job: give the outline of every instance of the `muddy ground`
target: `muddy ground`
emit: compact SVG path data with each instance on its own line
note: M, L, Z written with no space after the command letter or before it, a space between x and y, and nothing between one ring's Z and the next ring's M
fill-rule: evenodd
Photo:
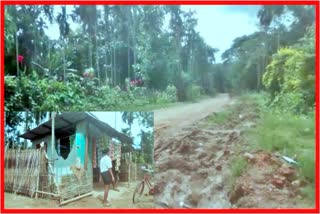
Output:
M16 195L12 193L5 193L5 208L55 208L59 209L72 208L102 208L106 209L119 208L152 208L154 205L154 201L153 196L142 195L138 203L132 204L132 198L133 192L138 182L133 182L128 186L128 182L121 182L117 188L119 191L110 190L109 195L109 200L111 204L111 207L102 207L103 191L103 184L95 184L94 189L93 195L81 199L70 203L60 207L59 206L57 201L48 199L36 199L20 195Z
M247 141L242 134L254 125L259 116L255 109L250 106L240 105L223 93L216 98L177 109L165 109L155 113L155 158L156 174L155 181L160 192L155 197L155 207L162 207L221 208L234 208L238 207L257 208L281 208L302 207L306 206L298 189L303 185L299 179L297 169L285 163L277 154L273 154L262 151L251 151ZM225 123L219 124L208 122L208 116L224 110L232 108L232 114ZM245 160L247 166L245 171L239 176L234 175L233 165L238 161L239 157Z

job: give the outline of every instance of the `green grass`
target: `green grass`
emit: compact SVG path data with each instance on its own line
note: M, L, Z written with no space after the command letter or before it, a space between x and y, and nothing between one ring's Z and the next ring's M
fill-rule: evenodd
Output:
M225 111L210 115L206 120L206 122L211 124L212 123L218 124L222 124L226 122L231 116L233 112L231 109L227 109L229 110L225 110Z
M164 103L150 104L142 106L134 106L134 105L126 107L124 110L127 111L150 111L163 108L173 107L178 106L182 106L186 104L190 104L199 102L205 99L212 98L212 97L205 95L203 95L192 101L179 102L169 103Z
M313 188L315 180L315 115L310 113L309 115L296 115L285 112L280 113L270 112L263 112L260 119L258 120L256 128L254 128L245 133L252 150L265 150L273 153L277 152L283 155L290 157L296 156L296 160L298 163L298 168L300 172L299 179L306 180L307 183L302 190L304 196L310 201L314 201L314 190Z
M305 197L313 201L315 200L315 189L314 185L308 185L304 187L301 190L301 194Z
M241 176L244 171L246 170L247 166L247 161L243 158L237 157L233 159L231 163L232 163L231 168L232 176L235 178Z
M249 136L252 140L252 144L253 148L258 149L263 149L268 151L273 152L277 151L284 155L290 156L299 155L303 156L303 152L307 152L314 151L315 142L314 135L314 121L315 121L313 117L307 118L302 117L293 115L287 113L279 114L267 113L262 115L261 119L259 120L256 128L249 131Z
M268 111L269 109L267 106L267 105L269 98L267 94L263 92L259 93L247 93L243 94L238 98L238 102L247 107L246 111L252 111L250 110L257 111L257 109L260 113Z
M183 105L183 103L176 102L174 103L166 103L154 104L150 104L142 106L129 106L124 109L126 111L150 111L158 109L171 107L176 106Z

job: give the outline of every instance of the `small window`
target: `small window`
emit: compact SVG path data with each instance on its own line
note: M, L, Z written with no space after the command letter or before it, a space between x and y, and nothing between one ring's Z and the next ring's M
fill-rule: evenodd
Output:
M74 135L69 136L65 137L64 137L57 140L56 146L56 150L59 156L60 156L64 159L67 159L70 152L72 148L72 146L74 142Z

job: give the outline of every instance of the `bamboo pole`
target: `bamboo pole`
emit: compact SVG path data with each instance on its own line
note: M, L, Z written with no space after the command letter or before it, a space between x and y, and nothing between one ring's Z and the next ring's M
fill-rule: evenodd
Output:
M128 174L128 187L130 187L130 179L131 175L130 177L131 171L131 152L129 152L129 161Z
M64 201L60 202L59 206L65 205L66 204L80 199L91 195L94 193L92 192L88 192L90 193L87 193L83 195L81 195L77 197Z
M17 74L18 78L20 76L19 65L18 58L19 54L18 45L18 35L17 34L18 32L15 33L16 45L16 58L17 72Z
M36 187L36 191L35 198L38 198L39 182L40 178L40 173L41 169L40 171L41 167L41 152L37 151L38 152L39 164L38 169L38 173Z
M87 120L86 123L86 138L85 153L85 158L84 169L87 170L88 168L88 156L89 150L88 152L89 148L89 124Z
M50 113L52 114L52 119L51 117L52 121L51 134L51 159L53 159L55 147L55 112Z
M36 191L36 195L38 193L50 195L56 197L60 196L57 194L47 192L41 191L37 190L39 191Z

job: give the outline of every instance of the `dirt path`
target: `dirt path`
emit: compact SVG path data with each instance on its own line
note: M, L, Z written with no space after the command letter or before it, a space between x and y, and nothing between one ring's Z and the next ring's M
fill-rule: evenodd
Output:
M111 202L111 207L103 207L101 202L103 198L103 188L102 184L95 185L93 195L89 196L65 205L59 208L57 201L48 199L44 199L40 198L36 199L25 196L20 195L16 195L12 193L5 193L5 208L55 208L59 209L74 208L103 208L107 209L118 208L148 208L153 207L154 201L152 196L148 196L142 195L138 203L132 204L132 198L133 192L138 182L132 182L129 187L127 182L122 182L124 183L120 183L118 187L119 191L110 190L109 195L109 199Z
M214 98L205 100L199 102L155 111L155 166L157 170L155 178L160 194L155 196L156 207L184 207L181 203L185 203L192 207L231 207L230 203L224 191L220 191L223 187L223 175L215 176L215 161L224 161L223 152L227 150L229 137L238 134L228 130L221 132L211 133L211 130L204 130L197 128L197 124L203 119L215 112L220 112L226 109L230 105L234 103L227 94L221 94ZM224 173L230 173L226 169ZM220 145L224 142L224 146Z
M195 103L186 104L173 107L156 110L154 112L155 128L155 132L156 136L167 137L165 136L172 137L178 134L182 129L187 128L191 125L199 121L207 116L212 114L214 112L219 112L225 109L228 104L232 104L234 102L230 99L228 94L220 94L214 98L203 100L199 102Z

